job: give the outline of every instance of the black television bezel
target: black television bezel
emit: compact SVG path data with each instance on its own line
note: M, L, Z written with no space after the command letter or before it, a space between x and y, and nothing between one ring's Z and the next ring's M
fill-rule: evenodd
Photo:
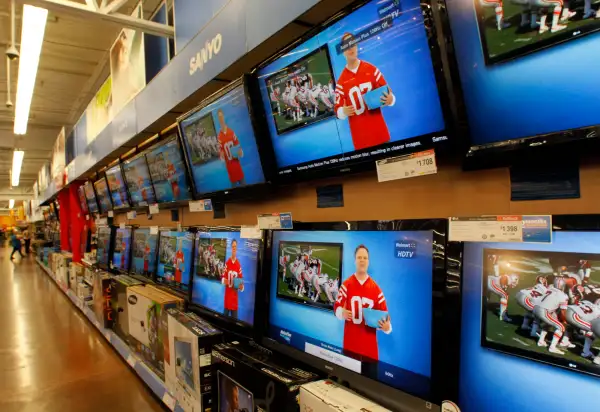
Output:
M114 211L122 211L127 210L131 208L131 200L130 196L125 179L123 170L121 167L121 163L120 160L117 164L111 167L107 168L103 174L106 180L108 189L111 198L111 202ZM121 179L123 183L123 188L125 191L126 201L125 205L120 207L116 207L112 197L113 192L108 181L108 172L114 170L116 168L121 175Z
M265 307L266 303L264 299L268 289L266 280L269 276L265 274L264 268L265 246L265 239L263 235L263 239L255 239L260 242L257 254L256 281L254 316L254 321L252 325L242 321L233 319L197 303L193 302L193 286L194 276L191 277L190 289L188 309L193 312L203 317L207 317L209 321L220 329L242 338L250 338L258 341L263 337L261 328L264 321ZM241 226L198 226L196 236L202 232L241 232ZM192 272L195 275L197 248L196 241L194 247L194 266Z
M146 152L145 150L139 153L138 153L133 156L126 159L121 162L122 169L124 180L127 190L129 197L131 208L137 210L148 210L149 206L157 202L156 200L156 196L153 182L146 156ZM132 192L127 181L125 169L125 165L142 158L148 172L148 177L154 200L154 202L146 205L134 204L133 199L131 195Z
M169 290L169 292L176 295L189 302L189 298L191 291L191 281L193 273L195 254L195 230L190 227L182 227L181 229L170 227L159 227L159 231L157 241L157 250L155 268L153 280L156 286ZM162 233L166 231L173 232L182 232L192 234L192 239L191 262L189 263L190 275L190 281L188 284L188 290L183 290L173 283L164 281L162 277L158 275L158 266L160 263L160 242L163 236ZM183 285L183 283L176 282L181 285Z
M160 237L160 229L158 229L158 233L155 235L151 235L151 227L133 227L131 250L130 264L129 271L126 273L130 276L135 277L139 277L148 283L155 283L155 279L156 275L158 258L158 252ZM133 267L134 251L133 245L135 240L135 234L141 230L147 230L150 236L156 236L157 241L154 262L154 270L150 273L146 275L137 273L133 271Z
M508 355L517 357L559 368L596 377L600 377L600 366L590 366L566 359L561 359L554 356L529 351L493 342L488 342L485 335L487 323L487 319L485 307L485 285L483 282L487 281L488 275L482 274L481 310L482 310L480 338L480 343L481 347ZM576 232L600 232L600 215L586 214L588 215L552 215L552 222L553 231ZM500 252L510 251L512 249L484 249L487 250L496 250ZM529 252L525 250L519 250L519 252ZM544 251L534 251L538 254ZM580 253L585 256L588 253ZM551 251L555 253L560 251Z
M84 192L88 206L88 214L92 215L93 214L101 214L94 185L92 181L90 180L89 180L85 182L83 186L88 185L90 185L92 192L94 197L93 200L90 200L85 192L85 186L84 188ZM97 210L92 210L92 208L90 207L90 203L91 204L95 205L96 209Z
M77 188L78 196L78 198L81 210L84 216L85 215L90 215L89 206L85 192L84 183ZM84 201L82 203L81 194L83 194L83 199Z
M161 209L169 209L189 205L190 200L194 200L193 191L191 184L191 178L187 164L185 155L180 135L179 130L176 124L174 124L159 134L158 141L146 149L142 152L145 158L151 180L156 202ZM178 146L183 165L183 172L186 183L186 188L189 195L189 199L185 199L172 201L159 201L158 197L156 193L155 184L150 168L150 164L147 157L149 153L159 147L163 146L172 140L174 140Z
M110 262L110 266L113 272L120 274L128 274L130 270L132 263L132 250L133 250L132 246L134 229L133 226L127 225L124 227L116 227L114 231L115 233L114 238L113 251ZM130 242L128 254L129 256L128 263L128 267L124 269L116 267L114 263L114 259L116 250L116 243L118 231L123 229L130 229Z
M314 302L313 303L305 301L305 300L297 297L293 297L285 295L281 295L279 292L279 283L281 278L278 275L277 279L276 294L277 298L283 299L297 304L304 305L327 311L333 311L333 303L330 308L325 304L321 304ZM328 245L326 246L334 245L339 246L340 250L340 254L339 259L340 263L339 274L340 272L339 281L339 287L343 282L341 269L343 260L343 243L323 242L292 241L281 241L280 244L295 244L300 245L304 244L312 246L321 246ZM279 274L279 267L278 272Z
M294 230L305 231L432 231L433 245L440 246L432 254L432 287L431 362L430 395L425 399L409 393L309 354L269 337L269 309L265 310L262 320L263 345L271 349L297 359L347 384L352 389L393 410L420 411L430 411L433 405L440 406L443 400L451 400L458 401L458 381L460 362L461 298L462 276L462 243L448 241L448 219L413 219L415 220L358 221L304 223L294 222ZM271 280L273 253L273 232L269 233L267 253L269 263L265 271L268 277L267 285ZM269 304L269 286L266 286L265 298L267 309ZM445 342L437 347L434 342Z
M437 0L422 0L420 4L424 22L424 27L441 109L445 125L444 130L402 140L390 142L381 145L313 160L307 162L281 167L274 163L275 172L274 183L286 184L326 177L339 176L373 170L377 167L375 161L387 158L406 155L431 149L435 150L437 155L444 153L458 146L459 134L456 130L458 121L455 114L454 105L454 84L451 80L452 68L448 67L442 27L437 24L436 19L439 15ZM373 0L357 0L324 22L316 26L272 56L255 67L252 72L259 98L255 99L262 105L264 113L264 104L261 91L259 71L265 68L303 43L307 41L337 22ZM405 148L392 154L380 153L361 160L344 161L333 165L299 171L295 169L301 166L345 156L361 154L400 144L409 144L417 142L422 143L414 147ZM267 126L266 136L272 146L270 132ZM440 138L436 142L433 138ZM423 145L424 140L429 141Z
M101 228L108 228L110 231L109 238L108 251L107 262L106 264L102 263L98 260L98 253L96 253L96 260L95 265L99 268L106 271L109 271L111 266L114 248L115 239L116 231L114 226L110 225L99 225L96 230L97 232L96 238L99 239L99 233ZM98 252L97 248L96 246L96 252Z
M113 207L111 194L109 189L108 184L106 177L104 175L100 176L92 183L96 197L98 205L100 215L106 215L110 212L113 211ZM103 210L102 206L102 202L99 200L99 196L100 197L96 188L96 184L102 180L103 178L106 185L107 193L107 194L111 207L109 210Z
M258 197L269 192L275 169L275 159L272 145L268 136L268 128L265 115L261 101L250 97L259 93L258 85L250 75L245 74L205 99L195 108L177 118L177 125L181 148L187 170L188 177L191 187L192 195L195 200L210 199L216 202L222 202L242 199L252 197ZM248 110L248 114L252 125L255 141L265 182L213 192L199 192L194 177L193 168L185 141L185 134L181 123L199 111L218 100L239 86L242 86Z

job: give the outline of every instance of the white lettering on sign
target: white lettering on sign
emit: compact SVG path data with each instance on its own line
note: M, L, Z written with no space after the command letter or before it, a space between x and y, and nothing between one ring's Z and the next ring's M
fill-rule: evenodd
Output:
M204 47L194 56L190 59L190 70L189 72L190 76L194 75L197 70L203 70L205 64L212 59L213 55L217 55L220 51L222 46L222 36L219 32L212 40L206 42Z

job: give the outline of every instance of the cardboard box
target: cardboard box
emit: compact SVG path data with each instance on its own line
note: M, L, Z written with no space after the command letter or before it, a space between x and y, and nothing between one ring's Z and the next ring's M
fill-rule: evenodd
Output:
M85 268L82 264L72 262L70 267L69 276L69 282L68 288L76 292L77 287L78 283L82 282Z
M120 275L112 277L111 281L110 305L112 309L113 319L113 331L126 342L129 340L129 322L127 296L127 288L129 287L142 285L142 283L126 275Z
M329 380L323 380L305 384L300 387L300 403L301 411L306 412L389 412L391 411L380 406L374 402L357 394L352 391Z
M55 273L57 282L64 288L68 288L68 281L69 283L68 276L69 278L68 272L68 268L72 260L72 254L68 253L63 253L59 254L56 254L56 271Z
M86 305L91 305L93 301L92 288L87 284L83 282L82 282L78 284L77 288L77 292L76 292L79 299Z
M164 380L164 360L170 356L168 333L168 318L166 310L170 308L182 308L184 300L149 285L147 286L132 286L127 289L128 314L129 322L129 335L128 342L134 350L156 374Z
M233 343L214 345L212 353L212 361L214 365L213 384L213 409L217 411L239 410L258 411L299 412L298 394L300 385L313 381L319 378L316 374L303 369L303 365L291 359L275 353L252 342L248 344Z
M106 272L102 271L94 272L93 295L93 307L96 318L103 328L112 328L114 321L113 310L110 304L111 298L111 276Z
M170 356L165 361L165 381L168 389L174 396L185 412L201 412L210 411L212 404L211 400L212 378L211 353L213 345L223 342L223 333L204 320L198 319L193 319L191 315L175 309L168 309L168 328Z

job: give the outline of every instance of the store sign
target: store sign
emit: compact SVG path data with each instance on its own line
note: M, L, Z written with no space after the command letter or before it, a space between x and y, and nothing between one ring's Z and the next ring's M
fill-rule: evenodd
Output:
M221 49L223 40L222 36L219 32L211 41L207 41L202 49L197 52L196 56L193 56L190 60L190 76L194 75L197 70L203 70L205 64L209 62L213 57L213 55L217 55Z

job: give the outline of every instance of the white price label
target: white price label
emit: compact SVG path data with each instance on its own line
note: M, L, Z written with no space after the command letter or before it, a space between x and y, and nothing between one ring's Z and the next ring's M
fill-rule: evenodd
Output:
M159 205L157 203L149 205L149 214L158 214L159 212Z
M108 217L112 218L113 216L114 218L114 213L111 209L111 211L108 211Z
M266 214L258 215L258 228L263 230L280 229L293 229L293 224L292 217L291 213L287 212L288 213L278 213Z
M458 218L454 217L450 219L449 240L454 241L481 242L523 242L523 223L522 216L483 216L479 217Z
M162 399L163 403L172 411L175 409L176 401L174 397L169 394L166 391Z
M127 219L131 220L136 218L137 216L137 215L136 211L131 211L127 212Z
M204 200L190 201L189 202L189 208L190 212L208 212L213 210L212 205L212 201L209 199L202 199Z
M251 239L262 239L262 231L257 225L255 226L241 226L240 234L240 238Z
M120 229L125 229L125 223L123 222L121 224L120 222L120 226L119 224Z
M437 167L434 149L402 156L393 157L377 161L376 164L379 183L394 180L433 174L437 173Z
M151 226L150 229L150 234L153 235L157 235L159 230L158 226Z

